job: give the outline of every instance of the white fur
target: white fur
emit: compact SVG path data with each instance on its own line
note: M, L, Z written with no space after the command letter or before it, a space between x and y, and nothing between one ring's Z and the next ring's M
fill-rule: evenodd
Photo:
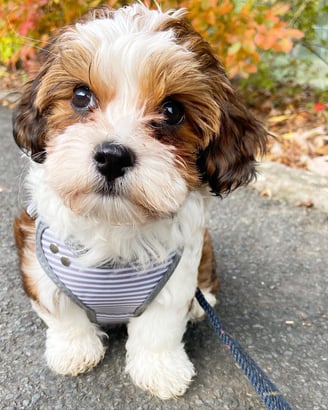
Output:
M69 298L65 294L61 292L45 273L39 264L35 254L29 255L25 252L28 261L28 266L23 266L29 273L30 278L37 284L37 289L39 296L38 302L32 301L33 308L48 327L47 334L46 351L45 355L49 367L57 373L67 375L76 375L88 371L99 363L102 359L105 353L105 348L101 340L108 336L96 325L90 322L85 311L80 308Z
M177 269L164 289L140 318L131 319L128 329L129 337L127 344L127 364L126 368L135 383L143 389L147 389L162 399L178 396L184 393L195 373L193 368L183 348L182 339L188 319L188 311L196 289L198 265L200 261L203 238L203 228L194 226L191 232L191 240L186 242L183 255Z
M140 225L134 224L132 219L130 223L126 222L121 225L112 224L108 221L91 215L87 217L76 214L66 207L60 197L48 186L44 180L43 166L31 162L31 168L26 180L27 194L27 204L32 203L37 215L47 224L60 240L64 241L70 237L78 238L79 242L89 251L79 261L85 266L94 266L109 258L114 262L122 259L129 263L137 258L139 262L144 263L149 262L149 256L153 256L163 261L170 252L179 248L189 241L193 239L193 229L205 226L206 210L211 199L207 190L190 192L177 214L171 217L163 218Z
M53 221L52 229L58 228L58 234L79 235L79 240L92 251L87 257L84 263L104 259L107 254L124 255L128 259L136 254L145 255L149 252L159 258L165 256L173 249L184 247L183 255L176 271L160 294L140 317L131 319L128 326L127 359L126 369L136 385L151 392L162 399L166 399L184 394L195 373L194 369L185 352L181 341L190 315L189 310L197 284L197 272L201 254L206 210L208 199L206 193L191 192L176 216L142 226L105 226L101 221L82 218L72 213L51 190L40 189L40 174L38 169L30 172L29 183L38 194L32 196L43 219ZM104 336L100 329L89 321L85 312L57 289L35 260L35 265L29 272L37 282L42 308L34 303L33 307L48 326L46 349L46 357L49 367L57 373L75 375L89 370L102 360L105 350L101 340ZM32 185L35 177L39 184ZM192 317L196 313L192 308ZM41 194L42 202L37 196Z
M155 10L150 10L142 4L133 4L132 6L119 9L114 14L112 19L99 21L91 21L86 24L77 24L76 27L81 36L85 34L91 44L93 38L101 35L104 43L112 42L119 38L131 33L135 34L144 33L148 34L153 31L162 23L168 20L168 18L174 18L179 19L185 15L186 11L185 9L171 10L163 12L159 9Z
M198 302L196 298L194 298L192 302L191 307L189 314L190 320L193 321L197 321L202 320L205 316L205 312ZM212 292L208 289L201 289L203 295L206 300L212 307L215 306L216 302L216 298Z

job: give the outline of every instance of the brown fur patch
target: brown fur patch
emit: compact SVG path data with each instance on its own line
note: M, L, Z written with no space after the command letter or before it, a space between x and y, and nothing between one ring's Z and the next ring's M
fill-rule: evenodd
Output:
M16 244L19 260L19 264L21 272L22 277L23 287L27 295L34 301L38 301L38 293L36 284L28 273L29 266L30 266L32 261L35 257L35 222L33 218L28 215L26 211L22 211L19 217L16 217L14 223L14 232Z
M216 294L219 288L219 281L216 274L215 263L215 258L210 236L207 228L204 234L204 240L201 259L200 264L198 270L198 287L201 289L205 289L210 291L211 293Z

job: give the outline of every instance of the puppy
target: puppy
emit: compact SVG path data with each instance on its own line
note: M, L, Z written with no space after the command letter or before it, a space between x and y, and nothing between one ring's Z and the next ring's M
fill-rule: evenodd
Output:
M212 247L205 220L211 194L219 196L251 181L255 175L255 155L265 149L266 133L258 121L249 113L236 96L222 67L205 41L184 19L185 10L171 11L151 10L139 3L116 11L106 8L96 8L75 23L58 31L39 55L40 68L34 79L26 84L13 119L14 137L18 146L30 157L30 168L26 178L27 206L15 221L14 227L24 288L35 310L47 325L46 358L49 367L59 374L74 375L88 371L99 363L105 355L103 324L126 322L128 330L126 369L135 384L165 400L185 393L195 373L182 342L187 322L201 316L201 308L194 299L196 287L200 288L213 306L218 285Z

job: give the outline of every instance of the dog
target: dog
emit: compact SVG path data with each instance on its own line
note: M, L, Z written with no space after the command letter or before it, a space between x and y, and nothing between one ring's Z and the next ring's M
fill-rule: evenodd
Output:
M206 225L206 216L212 196L221 196L251 181L256 175L256 156L265 150L267 132L242 103L234 91L223 68L207 43L185 19L186 10L151 10L145 5L138 3L117 10L101 7L92 10L73 24L58 30L39 54L39 68L34 78L26 83L13 118L13 132L16 143L29 158L29 170L25 179L26 207L15 220L14 228L23 286L35 310L47 326L46 353L47 364L56 373L75 376L95 367L104 358L104 325L121 322L127 323L126 369L135 384L164 400L184 394L196 372L184 349L182 339L188 321L202 318L201 309L194 297L196 288L200 288L211 305L215 304L218 287L213 249Z

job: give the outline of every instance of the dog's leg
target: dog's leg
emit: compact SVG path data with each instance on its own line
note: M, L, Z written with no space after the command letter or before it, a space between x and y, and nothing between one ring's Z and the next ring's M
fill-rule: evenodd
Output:
M162 399L167 399L184 394L194 375L194 369L192 364L186 354L182 340L188 318L188 310L192 296L187 297L184 305L177 306L174 300L167 294L167 299L160 297L159 300L154 301L140 317L132 319L128 326L127 357L126 370L130 375L134 383L143 389L148 390L153 394Z
M129 337L127 343L127 363L126 368L136 385L163 399L167 399L181 395L185 392L195 373L193 366L186 353L182 341L189 315L190 305L194 295L197 283L197 268L200 259L203 239L202 234L193 236L193 245L185 248L178 267L164 288L157 297L140 317L131 319L128 328Z
M48 290L48 296L53 298L57 307L56 312L51 312L41 301L36 302L32 301L32 306L48 327L47 331L46 350L45 355L48 366L55 372L59 374L76 376L81 373L87 372L97 365L103 359L105 352L105 348L102 340L106 335L99 329L97 325L90 322L84 310L79 307L66 296L55 291L51 295Z
M216 303L216 294L219 288L219 282L216 274L215 263L215 257L212 245L210 236L208 230L206 230L204 236L204 240L201 258L198 270L198 286L208 303L213 307ZM205 313L199 304L195 297L191 305L190 314L190 320L195 321L203 319L205 317Z
M34 220L24 213L15 222L15 234L24 288L32 302L32 306L48 327L45 356L49 366L55 373L74 375L85 372L97 365L104 355L105 348L101 340L105 334L94 324L90 322L85 311L74 303L71 299L61 292L44 272L37 260L35 253L35 233Z
M36 266L33 270L34 281L38 275L38 290L39 296L37 300L32 300L32 305L34 309L48 327L47 331L46 348L45 355L47 363L50 369L59 374L76 376L81 373L87 372L97 365L103 359L105 352L105 348L101 340L105 335L96 324L91 323L87 316L86 312L72 301L64 294L60 292L48 277L44 273L41 269Z

